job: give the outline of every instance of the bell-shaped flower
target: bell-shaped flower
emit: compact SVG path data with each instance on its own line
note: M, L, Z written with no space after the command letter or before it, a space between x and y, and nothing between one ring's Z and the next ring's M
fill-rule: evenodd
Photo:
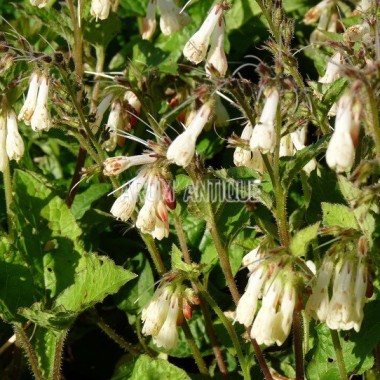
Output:
M107 19L109 15L111 6L111 1L109 0L92 0L91 3L91 7L90 12L92 16L96 18L96 22L98 19L103 20Z
M180 13L181 8L176 5L172 0L158 0L158 6L161 12L160 25L161 32L165 35L170 35L179 31L190 23L190 18L188 14L184 12Z
M173 348L177 345L178 339L177 322L179 315L179 301L178 297L174 294L171 298L170 305L168 310L166 319L159 332L157 335L153 336L153 340L157 347L162 347L167 350Z
M357 267L356 277L355 281L353 297L354 297L354 309L355 313L354 324L354 328L356 332L359 332L364 316L363 310L365 302L368 282L368 268L364 263L360 262Z
M276 341L277 345L282 345L286 339L289 335L291 329L293 318L293 313L295 308L296 302L296 292L294 287L291 282L286 282L284 292L281 298L281 304L280 309L281 319L282 338L278 337Z
M294 152L293 144L290 133L289 135L288 133L287 135L283 136L280 141L280 146L279 155L280 157L293 156Z
M328 257L326 257L319 272L317 280L315 285L312 290L312 293L308 300L306 305L305 312L312 317L322 322L325 322L328 314L329 300L329 284L333 274L334 269L333 265L333 261Z
M186 44L183 50L184 56L190 61L196 64L198 64L205 59L211 36L219 20L222 16L223 12L223 8L218 4L215 4L211 9L208 15L200 28L189 40Z
M47 76L41 76L40 81L36 106L33 114L31 120L31 126L34 131L37 132L44 130L48 131L51 127L51 118L50 113L48 107L49 80Z
M30 125L31 119L35 110L37 104L37 100L39 85L39 75L37 72L33 72L30 78L30 82L28 92L24 103L20 111L18 116L18 120L23 120L26 125Z
M149 164L154 162L158 159L155 157L153 157L149 154L141 154L143 155L127 156L122 156L112 157L105 160L103 164L103 174L109 176L114 176L119 174L131 167L134 166Z
M143 21L142 32L142 38L145 40L150 40L153 36L156 29L157 22L156 21L156 0L148 0L147 12L145 17Z
M161 192L160 183L158 179L152 176L148 181L144 204L140 210L136 222L136 227L144 233L151 233L155 228L157 216L156 210L162 195Z
M260 265L264 256L263 251L262 253L262 248L259 244L259 246L255 248L245 255L242 260L242 264L243 266L248 268L249 272L254 272Z
M252 152L250 150L242 148L243 147L237 147L234 152L233 159L236 166L241 167L239 166L244 166L249 167L252 156ZM247 123L243 130L241 135L241 139L249 141L251 137L253 129L251 123Z
M167 151L167 159L174 162L178 165L184 167L189 165L194 155L195 151L196 140L206 124L208 122L212 112L212 102L207 102L201 107L192 121L185 131L174 139Z
M152 299L148 305L143 308L142 315L142 320L144 324L141 332L145 335L150 335L154 336L158 334L165 322L167 318L170 306L172 294L172 290L170 286L166 286L164 287L159 287L156 291Z
M304 17L303 22L307 25L317 22L325 10L330 8L332 4L332 0L323 0L313 7L306 13Z
M110 211L112 215L121 220L125 222L129 220L136 206L139 194L144 185L146 181L146 177L142 174L139 174L131 183L127 190L121 195L117 198L112 207Z
M340 76L340 67L343 62L343 56L340 52L336 52L330 59L327 64L326 69L324 76L319 79L318 82L321 83L328 84L333 82L337 80Z
M212 77L215 69L220 77L224 77L228 69L228 65L226 55L224 49L225 22L223 17L220 17L211 37L211 43L209 52L207 56L205 68L208 75Z
M106 127L109 133L109 139L105 141L102 145L103 148L108 151L112 151L116 149L117 144L118 132L121 128L122 123L121 104L119 101L114 101L111 105L111 110L108 119Z
M270 92L266 100L260 119L259 123L254 127L250 141L250 147L252 151L259 150L264 154L269 153L274 151L275 146L276 142L275 119L277 110L277 106L279 101L279 92L274 87Z
M355 323L355 311L353 299L354 291L355 274L353 262L350 260L345 260L341 264L336 266L335 271L335 275L333 287L333 294L330 302L326 320L326 323L329 328L337 330L337 329L348 330L354 327Z
M7 116L7 127L6 146L6 150L9 160L14 160L19 161L24 154L25 149L23 141L18 130L16 114L13 110L9 110Z
M264 266L260 266L252 273L249 278L247 287L245 292L239 301L236 310L236 316L234 322L238 321L240 323L247 327L251 325L255 315L257 307L257 303L261 289L268 276L268 270Z

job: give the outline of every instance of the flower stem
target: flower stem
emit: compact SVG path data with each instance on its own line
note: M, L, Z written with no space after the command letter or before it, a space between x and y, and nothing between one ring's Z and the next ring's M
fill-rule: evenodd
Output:
M302 338L303 340L302 331L302 326L301 313L298 311L294 311L293 316L293 323L294 343L294 347L296 366L296 380L304 380L304 364L303 355L304 357L303 351Z
M64 344L66 336L68 331L67 330L63 332L62 332L58 339L57 340L55 348L54 359L53 374L52 379L55 380L60 380L62 379L61 374L62 360Z
M212 321L209 310L202 297L199 290L194 282L192 282L193 287L194 291L200 299L200 307L204 318L206 330L207 334L210 339L215 358L219 369L222 374L226 375L228 372L220 346L218 339L216 335ZM174 213L174 223L180 245L182 251L184 256L184 259L187 264L191 264L192 262L185 235L182 225L181 221L177 213Z
M248 364L245 359L242 351L238 337L231 323L224 314L212 297L208 293L204 286L199 280L195 280L196 285L200 291L202 296L214 311L217 315L225 327L231 338L233 344L235 348L236 352L243 374L244 379L250 379L249 369L248 368Z
M202 355L197 346L195 340L188 324L186 320L183 320L182 328L192 353L196 362L198 368L201 374L208 376L209 376L209 372L202 356Z
M149 252L156 269L159 274L162 275L166 272L166 269L160 254L152 236L151 236L147 234L140 233L140 235L146 246Z
M369 99L369 104L371 112L370 112L372 116L372 130L375 142L376 148L376 154L377 158L380 158L380 124L378 114L377 99L372 89L368 84L366 87Z
M345 365L341 346L339 336L337 331L335 330L330 329L330 331L334 348L337 362L339 370L341 380L348 380L347 371L345 367Z
M27 356L30 365L34 376L36 380L44 380L43 377L42 373L39 367L38 360L30 342L28 337L22 327L23 326L14 325L14 327L16 335L16 340L20 343L24 350Z

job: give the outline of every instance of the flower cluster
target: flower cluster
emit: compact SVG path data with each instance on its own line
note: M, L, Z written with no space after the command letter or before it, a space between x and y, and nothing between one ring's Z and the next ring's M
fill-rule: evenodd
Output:
M181 12L181 8L178 7L173 0L149 0L148 3L147 12L143 22L142 34L142 38L146 40L150 40L153 36L155 32L156 28L156 10L157 4L161 14L160 21L160 28L162 33L167 36L175 33L179 31L190 23L190 19L189 15L185 12Z
M0 171L3 173L7 164L8 160L14 160L19 161L22 157L24 153L25 148L24 143L20 135L18 130L16 114L12 109L5 108L0 110Z
M348 330L354 328L357 333L360 329L364 314L363 310L365 302L368 282L368 266L366 261L362 254L357 252L342 255L338 252L328 252L324 259L310 297L306 305L306 312L312 317L322 322L326 322L328 327L335 330ZM330 285L332 282L332 292L330 298Z
M192 305L200 303L190 288L185 288L184 285L173 282L173 283L163 281L157 289L151 301L143 308L141 317L144 324L141 332L145 335L152 335L153 341L158 347L162 347L167 350L175 347L178 341L178 332L177 327L182 325L183 318L190 319L192 315Z
M226 56L224 50L224 43L225 23L223 13L228 7L223 2L213 6L205 20L198 31L192 36L186 44L183 50L184 56L190 61L196 64L198 64L206 58L207 51L211 41L210 49L207 56L205 70L211 77L215 72L220 76L225 76L228 66Z
M23 106L20 111L18 117L19 120L23 120L26 125L30 125L35 132L38 132L43 130L48 131L51 127L51 117L48 106L49 82L48 76L42 75L38 72L34 72L31 76L27 96Z
M265 260L265 256L262 252L261 248L257 248L246 255L243 259L243 265L247 266L250 272L247 287L237 306L235 320L247 327L252 326L251 331L251 338L256 339L257 343L269 346L275 343L280 346L284 343L290 332L293 318L293 313L297 303L296 280L296 276L290 266L280 260ZM257 314L258 300L262 299L261 307Z

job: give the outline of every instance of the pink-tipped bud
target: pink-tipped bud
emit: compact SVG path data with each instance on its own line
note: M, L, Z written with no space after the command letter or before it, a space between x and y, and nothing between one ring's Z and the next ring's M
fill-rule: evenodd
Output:
M170 183L168 183L165 179L161 179L162 192L164 200L166 204L169 209L174 210L176 207L176 199L174 191Z

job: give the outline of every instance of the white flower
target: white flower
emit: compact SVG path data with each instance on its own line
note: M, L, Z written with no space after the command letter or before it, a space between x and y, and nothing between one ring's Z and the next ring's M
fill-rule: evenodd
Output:
M274 150L276 142L276 133L274 124L276 115L279 98L279 94L277 89L272 89L269 94L267 98L260 118L260 122L254 127L250 141L250 147L252 151L259 150L264 154L275 151Z
M180 14L181 8L176 5L172 0L158 0L158 6L161 12L160 25L161 32L165 35L170 35L181 30L184 27L190 23L190 18L187 13L183 12Z
M305 148L306 136L306 127L303 127L299 128L290 134L294 147L297 151L301 150ZM314 170L317 168L317 162L315 158L314 158L308 162L302 169L304 171L308 174L309 174Z
M370 42L371 38L370 34L371 30L369 23L365 21L364 21L360 24L354 25L350 27L344 32L343 36L343 40L346 42L358 42L356 41Z
M170 300L172 295L172 291L170 287L163 288L158 288L155 293L150 303L143 309L142 314L142 320L144 323L142 330L143 335L150 335L154 336L157 335L165 322L167 318L170 305Z
M30 125L31 119L36 107L37 101L38 92L39 84L39 75L37 72L33 72L30 78L30 82L28 91L26 99L18 115L18 119L24 121L26 125Z
M3 172L8 164L8 158L6 150L6 133L7 135L6 126L6 120L2 113L0 113L0 171Z
M359 4L356 6L356 10L360 13L364 13L368 11L374 5L374 1L372 0L361 0Z
M276 312L283 287L282 280L277 276L275 280L269 283L269 288L264 293L261 307L253 323L251 333L251 337L256 340L259 345L264 344L268 346L273 345L276 341L279 346L283 342L282 321L282 317L280 313Z
M224 43L225 23L224 18L220 17L215 29L212 34L211 40L211 44L209 52L207 56L205 68L208 75L213 77L213 69L217 71L221 77L224 77L228 68L227 60L224 49Z
M203 129L205 125L208 121L210 117L212 110L212 106L210 102L206 102L200 109L190 124L187 128L183 133L176 137L169 147L167 151L167 159L176 163L177 165L185 167L189 165L194 155L195 151L196 140Z
M154 177L149 180L146 192L144 205L139 212L136 222L136 227L144 233L151 233L155 228L157 216L156 210L158 205L158 203L162 196L160 186L160 182Z
M211 35L215 28L221 16L222 16L223 10L221 6L217 4L212 7L208 15L198 31L194 34L186 44L183 50L184 56L190 61L197 64L205 59L207 50L210 42Z
M163 221L158 217L156 217L155 225L153 231L149 233L153 236L152 237L158 240L162 240L163 238L167 238L169 235L169 223L167 219L167 221Z
M137 201L139 193L144 185L146 180L145 176L142 174L140 174L132 181L128 189L121 195L117 198L112 207L110 211L112 215L121 220L126 222L131 216L135 208Z
M268 276L268 271L264 266L260 266L251 274L249 278L247 287L245 292L239 301L236 310L236 314L234 322L238 321L240 323L247 327L251 325L256 312L258 298L262 287Z
M137 96L131 91L129 90L125 92L124 97L124 98L128 103L135 111L139 116L141 109L141 103Z
M177 344L178 340L177 321L179 313L179 301L177 296L173 295L171 298L169 310L168 310L166 319L158 334L153 336L153 340L157 347L162 347L167 350L174 348Z
M261 251L261 246L258 246L245 255L242 260L242 265L248 268L249 272L252 272L256 270L260 265L261 261L264 256L264 255Z
M108 151L112 151L116 149L117 143L118 131L121 127L122 122L121 107L121 103L118 101L114 101L111 106L111 110L108 119L106 127L110 134L109 139L105 141L102 145L103 148Z
M239 167L242 166L249 166L252 157L252 153L250 150L242 148L243 147L237 147L234 152L233 158L234 162L235 165ZM253 129L251 123L247 123L243 130L241 135L241 139L245 140L249 140L251 137Z
M111 5L111 1L109 0L92 0L91 3L91 8L90 12L92 16L96 18L96 22L98 19L103 20L108 18L110 11Z
M305 310L306 313L316 319L320 320L321 322L325 322L327 317L329 304L329 284L332 277L333 271L333 262L328 258L326 258L323 263L321 268L319 272L316 284L312 289L312 293L307 302Z
M47 76L41 76L40 81L36 106L33 114L31 120L31 125L32 129L36 132L43 130L48 131L51 127L51 118L50 113L48 107L49 80Z
M9 110L7 117L7 128L6 147L6 151L8 156L10 160L14 160L19 161L24 154L25 149L23 140L20 135L18 130L16 114L13 110Z
M156 0L149 0L148 3L147 12L143 22L142 33L142 38L145 40L150 40L153 36L156 29Z
M353 137L356 138L358 134L358 130L360 127L360 114L353 113L352 98L352 93L349 91L339 99L337 109L337 114L335 122L335 128L326 152L326 161L329 167L339 173L350 169L354 162L355 156L355 149Z
M281 138L280 143L279 155L280 157L293 156L294 152L292 139L290 134L287 134Z
M332 4L331 0L324 0L319 3L310 9L305 15L303 21L306 25L312 24L318 20L324 12L330 8Z
M148 164L155 162L158 159L155 157L153 157L149 154L141 154L143 155L127 156L122 156L112 157L105 160L103 164L103 174L109 176L114 176L119 174L124 171L133 166Z
M328 84L333 82L337 80L340 76L340 65L342 64L343 60L343 55L339 52L333 55L330 59L327 64L326 69L324 76L319 79L318 82L321 83Z
M337 330L337 329L348 330L354 327L355 323L355 311L353 303L354 287L354 267L352 261L346 260L342 264L337 266L335 270L335 275L333 287L333 294L330 302L326 320L326 323L329 328Z
M364 316L363 310L365 302L365 299L368 281L368 273L366 265L360 262L358 265L357 269L353 295L354 299L354 309L355 313L354 324L354 328L356 332L359 332Z
M42 8L46 6L49 0L30 0L31 5L36 6L39 8Z
M281 301L280 313L282 318L281 325L283 335L282 338L277 338L276 344L281 346L286 339L289 335L291 328L293 318L293 314L296 302L296 292L292 283L290 282L286 282L284 292L282 296Z

